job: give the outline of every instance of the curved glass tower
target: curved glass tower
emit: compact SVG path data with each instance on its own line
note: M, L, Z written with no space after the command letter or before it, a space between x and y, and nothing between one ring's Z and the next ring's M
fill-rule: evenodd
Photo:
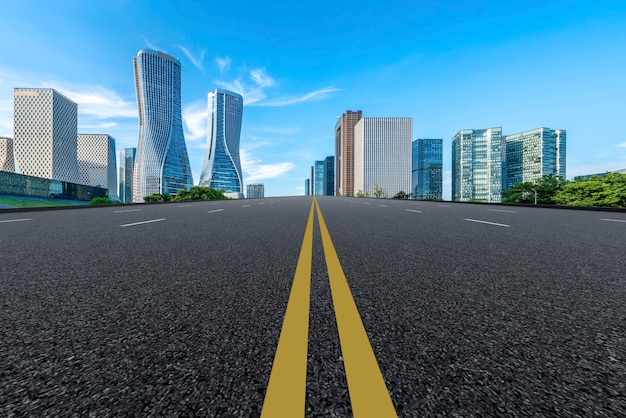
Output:
M181 108L181 66L178 60L164 53L147 49L140 51L134 59L135 83L139 115L139 135L133 182L133 202L143 202L143 197L156 193L164 194L175 194L181 189L188 189L193 186L193 181L182 127Z
M225 90L217 89L213 92L208 94L208 129L207 148L199 185L211 187L219 190L223 190L227 196L234 198L243 198L242 173L239 152L239 148L243 107L243 99L241 95Z

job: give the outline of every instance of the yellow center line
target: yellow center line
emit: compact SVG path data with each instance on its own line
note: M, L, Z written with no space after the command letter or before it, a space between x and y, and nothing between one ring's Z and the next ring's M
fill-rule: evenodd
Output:
M395 410L360 316L324 220L318 202L314 200L316 208L327 267L335 313L351 402L354 417L374 417L378 418L397 417Z
M305 413L308 336L311 274L313 237L314 209L315 201L312 201L306 228L280 336L261 414L261 418L286 417L304 417Z

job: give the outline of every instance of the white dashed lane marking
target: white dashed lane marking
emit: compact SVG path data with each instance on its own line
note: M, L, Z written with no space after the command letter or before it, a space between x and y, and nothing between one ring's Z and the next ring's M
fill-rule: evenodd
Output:
M120 227L127 227L145 224L163 221L166 219L164 218L159 218L161 219L157 219L139 222L120 225Z
M497 226L504 227L511 227L511 225L497 223L478 220L466 218L464 219L467 221L479 223Z
M7 223L18 222L29 221L33 219L31 218L25 218L21 219L16 219L4 220L0 221L0 223Z

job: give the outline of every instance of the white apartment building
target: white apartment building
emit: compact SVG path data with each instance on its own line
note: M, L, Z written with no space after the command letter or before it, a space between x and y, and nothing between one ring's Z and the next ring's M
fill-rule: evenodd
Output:
M15 172L14 165L13 140L6 137L0 137L0 171Z
M56 91L48 88L14 88L14 153L16 166L15 171L21 174L74 183L79 183L79 177L77 161L77 104Z
M105 188L109 190L109 197L117 201L117 173L115 149L115 139L107 134L78 134L77 143L77 152L78 166L80 178L79 183L92 186Z
M412 119L403 117L364 117L356 123L354 130L354 193L361 191L374 198L376 186L382 191L386 197L392 197L400 191L407 193L411 192Z

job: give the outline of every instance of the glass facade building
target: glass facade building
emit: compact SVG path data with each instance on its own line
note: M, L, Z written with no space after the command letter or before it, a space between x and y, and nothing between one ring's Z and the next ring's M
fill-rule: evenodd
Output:
M133 202L143 202L143 197L156 193L167 195L174 195L181 189L188 189L194 186L182 127L181 106L181 66L178 60L164 53L146 49L139 52L134 59L135 84L139 115L139 135L133 182Z
M0 195L7 195L33 197L51 199L63 199L72 200L89 201L97 197L108 197L108 190L104 188L96 187L50 179L24 175L15 173L0 171Z
M418 139L412 142L412 198L421 200L428 199L442 199L442 184L443 174L442 170L443 162L443 139Z
M264 198L264 184L262 183L259 183L255 184L248 184L247 186L247 190L246 197L250 199L251 198Z
M551 130L547 128L539 128L532 130L505 136L504 139L506 150L505 185L505 190L516 184L524 182L532 182L539 179L544 175L556 175L566 179L566 130Z
M324 160L324 180L323 178L324 189L323 194L327 196L335 196L335 175L334 177L335 169L335 160L334 156L327 156Z
M315 160L313 167L313 195L324 195L324 186L325 188L324 179L324 161L319 161Z
M310 179L305 179L305 183L304 188L305 196L309 196L310 194Z
M354 188L355 192L361 191L370 196L375 196L375 188L380 188L386 197L391 197L400 192L409 193L411 189L411 153L412 131L412 119L401 117L364 117L354 126Z
M199 185L210 187L224 191L226 195L232 198L243 198L243 181L239 150L243 108L243 99L241 95L225 90L218 89L208 94L208 131L207 146Z
M502 129L498 127L486 129L467 129L459 131L453 138L452 143L452 201L476 201L494 203L501 203L501 194L504 178L503 173L504 149L502 135Z
M136 148L122 148L120 151L119 185L119 200L123 203L133 203L133 176L136 154Z

